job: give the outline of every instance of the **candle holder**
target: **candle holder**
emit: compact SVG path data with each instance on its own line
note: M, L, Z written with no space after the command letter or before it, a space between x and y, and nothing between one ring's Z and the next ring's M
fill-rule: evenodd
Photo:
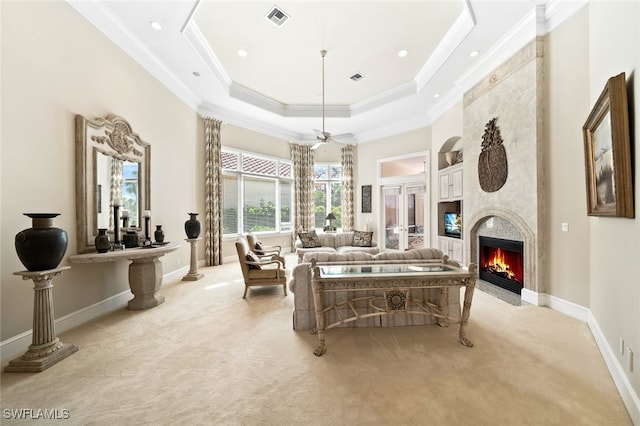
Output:
M150 217L145 217L145 238L144 245L148 245L151 244L150 233Z
M114 204L113 207L114 229L114 237L113 250L120 250L125 248L120 240L119 227L119 214L118 214L120 205Z

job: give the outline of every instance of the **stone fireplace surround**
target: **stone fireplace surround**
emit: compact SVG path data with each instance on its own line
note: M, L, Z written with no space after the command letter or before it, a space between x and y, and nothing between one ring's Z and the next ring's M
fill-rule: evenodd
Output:
M543 69L544 54L542 37L537 37L466 92L463 99L463 147L465 155L463 187L464 191L463 234L465 245L465 259L469 262L479 262L479 235L514 240L523 242L524 286L522 293L523 298L531 299L531 292L544 293L541 265L543 250L542 214L544 210L543 121L544 80ZM478 159L480 155L482 138L487 123L493 118L497 118L496 124L499 128L507 156L508 176L505 185L495 192L485 192L480 188L478 176Z
M535 292L539 292L538 285L538 262L536 262L537 242L535 235L524 222L516 213L507 210L492 208L487 208L477 214L476 218L471 218L470 223L472 223L467 241L469 241L469 258L471 262L478 262L479 256L479 236L483 236L496 238L500 238L523 242L524 288Z

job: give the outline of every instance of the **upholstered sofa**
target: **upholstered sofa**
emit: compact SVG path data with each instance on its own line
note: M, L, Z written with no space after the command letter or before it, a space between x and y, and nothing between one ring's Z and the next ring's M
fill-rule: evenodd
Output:
M298 263L302 262L304 255L308 253L340 253L361 252L373 254L379 253L379 249L375 241L372 240L372 232L357 231L329 233L315 233L315 231L304 233L299 233L295 243L295 247L298 258Z
M460 266L457 262L448 260L440 250L432 248L425 248L405 251L386 251L375 254L360 252L341 253L331 252L313 252L304 254L302 262L297 265L292 269L289 288L294 295L293 328L297 330L313 329L316 325L315 312L311 282L312 275L311 266L311 260L315 259L317 265L336 264L355 264L394 263L398 264L415 263L422 263L426 261L443 260L449 265ZM424 315L395 314L379 317L374 316L364 319L360 319L340 326L351 327L376 327L435 324L435 318ZM460 320L460 292L458 287L451 287L448 292L447 315L456 320ZM431 303L436 303L439 299L439 289L422 289L412 291L412 296ZM326 292L324 303L326 307L347 299L347 295L343 292ZM326 313L326 323L334 323L337 317L335 312L330 311ZM359 291L350 293L350 297L363 297L372 294L367 291ZM343 318L351 316L346 305L342 314ZM359 313L365 313L368 308L364 306L358 309Z

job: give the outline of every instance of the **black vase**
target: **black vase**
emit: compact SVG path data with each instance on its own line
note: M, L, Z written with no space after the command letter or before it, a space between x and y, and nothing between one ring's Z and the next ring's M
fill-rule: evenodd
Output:
M156 242L160 243L164 242L164 233L162 229L162 225L156 225L156 229L154 232L154 237Z
M106 228L98 228L98 234L95 238L95 246L98 253L104 253L110 250L110 243L109 236L106 234L107 230Z
M138 232L134 230L130 230L123 234L123 242L125 246L125 248L134 248L139 246L139 239Z
M187 213L190 215L190 219L185 222L185 230L186 234L189 239L196 239L200 235L201 229L201 223L196 218L199 213Z
M28 271L40 271L54 269L59 265L66 251L68 243L68 237L67 232L59 228L53 227L53 218L59 215L58 213L23 213L32 219L32 228L26 229L15 235L15 246L18 257Z

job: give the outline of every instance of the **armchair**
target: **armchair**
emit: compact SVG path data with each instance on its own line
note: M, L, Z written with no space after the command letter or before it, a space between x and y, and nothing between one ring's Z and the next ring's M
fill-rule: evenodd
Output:
M285 297L287 295L286 284L286 272L284 268L284 263L282 258L277 255L260 257L251 251L248 242L244 239L240 238L235 242L238 258L242 271L245 287L243 298L246 298L247 291L250 286L282 285Z
M277 245L278 246L267 246L263 245L261 241L257 239L257 237L253 234L247 234L247 238L249 249L253 251L260 256L273 255L281 256L281 246Z

